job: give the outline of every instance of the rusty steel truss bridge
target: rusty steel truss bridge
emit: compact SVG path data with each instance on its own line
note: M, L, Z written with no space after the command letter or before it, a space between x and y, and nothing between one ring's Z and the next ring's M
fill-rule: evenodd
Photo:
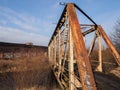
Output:
M48 49L49 61L52 68L54 72L56 78L60 85L63 90L97 90L97 86L95 82L95 80L92 69L91 62L89 57L91 54L95 45L95 41L97 40L98 50L98 61L99 63L96 69L97 71L101 71L102 73L102 57L101 36L109 48L110 49L112 54L114 57L117 64L120 65L120 56L119 54L110 40L104 31L101 25L97 25L84 11L75 4L73 3L67 3L65 6L65 7L60 18L53 34L48 45ZM77 16L76 9L82 13L92 24L80 24L80 23ZM90 46L89 51L87 51L87 49L85 45L85 36L95 31L94 36Z

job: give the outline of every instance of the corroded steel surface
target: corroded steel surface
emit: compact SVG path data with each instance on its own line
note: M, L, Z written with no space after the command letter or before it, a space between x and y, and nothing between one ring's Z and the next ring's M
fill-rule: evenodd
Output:
M120 57L117 51L108 37L100 25L98 25L81 9L75 4L73 3L67 3L64 9L60 18L53 34L48 45L48 53L50 65L51 65L54 73L60 85L63 90L87 90L97 90L97 88L94 77L91 64L92 60L90 60L90 56L93 51L94 47L96 43L95 41L98 40L98 61L98 65L96 69L94 69L102 73L102 63L104 63L102 60L102 52L101 41L101 37L103 37L103 39L107 44L116 60L116 61L119 66ZM78 20L78 18L76 12L76 8L89 20L94 24L81 24ZM94 37L92 41L89 49L87 53L87 49L85 45L85 36L93 32L94 32Z
M69 4L67 7L68 16L70 23L71 28L74 42L75 46L76 53L77 55L77 59L79 74L81 78L82 86L83 90L96 90L96 87L93 75L91 66L90 61L88 57L86 48L84 42L82 33L80 27L76 13L75 8L73 4Z

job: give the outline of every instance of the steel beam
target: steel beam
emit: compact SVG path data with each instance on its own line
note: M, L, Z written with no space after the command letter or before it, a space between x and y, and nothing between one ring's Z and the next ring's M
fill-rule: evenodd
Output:
M80 27L76 13L74 5L69 3L68 5L67 3L67 7L66 10L67 8L68 17L70 25L72 31L73 39L75 47L77 57L78 69L79 74L81 79L82 85L82 89L85 90L97 90L96 87L96 86L94 78L92 71L92 70L89 58L88 57L87 51L85 47L85 43L84 42L82 33Z
M73 40L72 36L71 29L69 29L69 90L74 90L75 89L74 82L74 63L73 58L74 60L73 47Z
M120 56L118 52L108 37L101 26L99 25L97 29L98 29L98 30L102 36L104 40L110 49L112 54L113 54L114 57L118 65L120 66Z

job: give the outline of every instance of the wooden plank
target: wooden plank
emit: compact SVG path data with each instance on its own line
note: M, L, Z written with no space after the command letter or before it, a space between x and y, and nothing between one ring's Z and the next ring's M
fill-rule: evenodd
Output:
M118 65L120 66L120 56L118 52L108 37L101 26L99 24L98 29L104 40L110 49L112 54L113 54L114 57Z
M84 42L82 33L80 27L76 13L74 5L70 3L68 3L67 6L67 10L69 21L71 28L73 37L74 45L75 45L75 49L77 57L78 69L82 84L82 89L85 90L97 90L96 87L95 81L93 75L91 67L90 61L88 57L87 51L85 47L85 43Z

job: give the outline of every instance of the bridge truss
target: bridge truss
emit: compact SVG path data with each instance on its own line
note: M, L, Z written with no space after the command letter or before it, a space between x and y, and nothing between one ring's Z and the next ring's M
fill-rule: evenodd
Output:
M102 54L101 49L102 51L101 44L101 36L108 46L115 59L117 64L120 65L120 58L119 54L106 34L101 26L96 24L92 19L75 4L73 3L67 3L60 18L58 23L52 36L49 43L48 48L49 61L51 65L54 72L55 76L58 81L60 85L63 90L97 90L97 88L92 70L91 63L89 57L91 53L93 50L95 43L96 40L98 40L98 50L99 64L95 70L102 71ZM80 24L78 20L76 12L76 8L86 17L94 24ZM92 32L96 32L95 33L93 40L91 44L88 53L85 45L85 41L84 39L86 35L92 33Z

